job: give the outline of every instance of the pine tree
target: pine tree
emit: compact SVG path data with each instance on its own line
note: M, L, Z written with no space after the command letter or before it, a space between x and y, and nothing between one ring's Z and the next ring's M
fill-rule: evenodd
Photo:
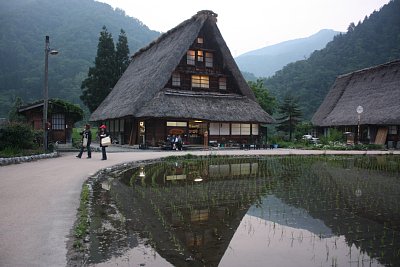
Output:
M130 52L129 50L127 37L125 31L121 29L116 47L116 70L117 80L120 78L127 68L130 62L130 58L129 56Z
M82 94L80 97L84 104L88 107L90 112L93 112L101 103L110 92L117 80L116 71L116 56L115 48L112 36L107 30L107 29L104 25L100 34L97 51L97 55L95 59L95 66L89 68L88 76L81 84Z
M298 101L295 99L290 95L286 95L283 101L283 102L278 108L279 113L283 116L277 119L279 122L277 128L280 131L282 131L286 133L289 133L289 140L292 140L292 136L297 124L301 121L302 113L301 109L299 108Z

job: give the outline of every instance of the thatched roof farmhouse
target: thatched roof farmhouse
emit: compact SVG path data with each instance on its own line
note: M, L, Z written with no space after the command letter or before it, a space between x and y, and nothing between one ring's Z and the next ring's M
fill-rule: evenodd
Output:
M159 141L163 141L170 135L182 135L186 142L202 144L205 131L209 133L209 140L238 140L259 138L261 133L260 123L273 123L273 118L262 109L256 101L254 95L237 66L216 24L217 15L211 11L200 11L194 16L167 32L132 56L132 62L110 93L97 109L92 114L90 120L105 123L109 126L109 130L123 143L156 145Z
M331 127L341 128L347 132L353 132L357 140L364 142L382 144L386 143L389 147L400 146L400 82L400 60L396 60L391 62L339 76L330 90L320 107L314 115L312 119L313 124L324 129ZM361 114L356 111L359 106L363 108L358 110ZM360 124L360 130L357 129ZM358 139L358 131L360 135Z

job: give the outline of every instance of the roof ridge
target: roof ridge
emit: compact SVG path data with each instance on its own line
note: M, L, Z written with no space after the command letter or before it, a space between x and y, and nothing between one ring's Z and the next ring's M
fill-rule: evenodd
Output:
M173 28L164 33L163 33L156 39L151 42L146 46L143 47L136 52L131 56L132 59L137 56L149 49L156 44L160 42L168 36L186 25L191 22L199 18L205 18L203 19L212 18L215 23L217 22L217 14L210 10L202 10L200 11L199 11L194 15L190 18L182 22Z
M337 76L337 78L347 77L345 76L347 76L356 74L369 71L380 68L385 67L390 65L399 64L400 64L400 59L396 59L396 60L391 61L380 64L373 66L368 67L358 70L348 73Z

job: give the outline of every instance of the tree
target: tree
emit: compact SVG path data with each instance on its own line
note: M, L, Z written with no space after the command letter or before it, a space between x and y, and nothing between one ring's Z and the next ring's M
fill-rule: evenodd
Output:
M17 96L15 99L14 103L9 112L9 116L8 117L10 122L23 122L25 117L18 113L19 108L23 105L23 102L21 98Z
M80 97L83 102L89 109L91 113L96 109L109 93L114 86L117 80L116 71L116 56L115 48L112 36L107 30L107 29L104 25L100 34L97 51L97 55L95 59L95 66L89 68L88 76L81 84L82 94Z
M127 68L130 63L130 56L129 58L130 51L129 49L127 37L125 31L121 29L118 40L118 42L116 45L116 70L117 80L120 78Z
M299 102L290 95L286 95L281 105L279 105L278 110L281 115L281 117L277 119L279 122L277 128L280 131L282 131L286 133L289 133L289 138L290 142L292 140L292 136L297 124L301 121L302 113L302 112L299 107L298 103Z
M276 107L276 101L274 97L270 95L268 91L264 86L263 80L259 79L258 78L256 82L250 81L248 83L250 87L254 93L257 100L257 101L260 105L267 113L271 114L275 111Z

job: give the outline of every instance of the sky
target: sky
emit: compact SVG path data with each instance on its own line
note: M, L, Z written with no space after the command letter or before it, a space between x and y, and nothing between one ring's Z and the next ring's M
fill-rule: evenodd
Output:
M200 10L211 10L219 15L217 25L233 56L235 57L246 52L285 41L307 37L323 29L332 29L337 31L346 32L348 27L351 22L357 23L363 20L365 16L369 16L374 10L378 10L391 0L267 0L174 0L96 0L108 4L115 8L119 8L125 11L126 15L139 19L152 30L166 32L185 20L190 18Z

